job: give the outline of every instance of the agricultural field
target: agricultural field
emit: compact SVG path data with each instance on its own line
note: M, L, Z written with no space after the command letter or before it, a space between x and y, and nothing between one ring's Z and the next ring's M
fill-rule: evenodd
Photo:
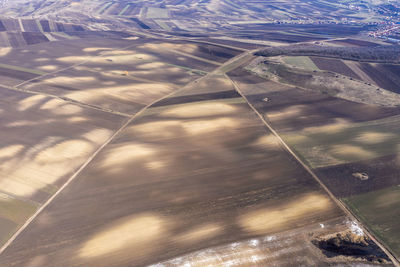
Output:
M370 228L379 238L385 242L387 246L392 248L399 257L400 245L399 240L398 221L400 217L400 214L398 210L400 199L400 189L398 185L384 189L373 191L368 193L362 194L356 196L345 198L344 201L354 211L356 215L360 216Z
M52 41L68 39L74 38L73 35L74 32L82 32L85 30L82 26L74 24L69 24L46 20L30 19L0 19L0 47L18 47L42 43Z
M327 42L330 43L345 46L349 46L349 47L353 46L360 47L374 47L379 46L379 43L375 42L368 41L356 39L343 39L339 40L336 40Z
M300 56L296 57L287 57L283 58L284 62L289 65L300 68L312 71L317 70L319 70L318 66L308 57L305 57Z
M400 254L398 221L400 134L400 47L372 37L375 32L386 24L389 16L379 1L286 0L270 1L248 0L150 0L10 1L0 0L0 196L0 266L30 267L41 266L158 266L396 266Z
M356 102L340 94L332 95L326 94L314 84L303 82L314 75L316 70L310 72L310 67L303 58L285 57L281 62L297 68L302 67L303 71L290 71L282 65L272 71L264 65L254 68L264 60L255 58L248 67L243 66L228 73L236 85L252 105L278 133L284 141L304 163L308 165L335 196L339 198L395 255L399 255L397 240L398 226L395 222L399 215L395 200L398 186L400 182L398 158L400 153L399 118L400 112L399 105L374 104L361 96ZM350 68L341 68L337 66L353 66L346 61L312 57L313 62L322 70L340 74L346 77L352 76ZM354 62L360 68L368 66L379 68L391 65L362 63ZM374 72L376 76L387 82L382 72ZM280 80L268 73L280 75ZM270 58L269 62L279 62ZM373 75L368 73L364 70L364 75ZM377 91L372 86L371 91ZM385 198L388 193L387 204ZM384 90L381 86L378 91Z
M9 49L3 50L1 58L4 63L0 64L1 76L1 94L0 111L2 115L2 142L0 153L3 163L1 169L1 206L0 210L1 234L0 238L2 246L24 222L55 194L67 180L119 128L133 115L154 101L207 74L211 67L221 65L223 61L235 56L239 51L211 45L188 44L188 50L182 49L184 44L164 43L166 49L161 51L148 40L139 39L113 40L96 38L62 43L53 42L27 48ZM201 57L207 57L208 53L216 53L216 62ZM98 46L100 40L103 46ZM32 126L37 130L31 131ZM175 48L178 52L174 55Z
M312 61L322 70L324 70L340 74L378 86L382 88L396 93L400 93L400 65L396 64L389 64L371 63L365 62L347 61L338 59L315 57L311 57Z
M312 70L312 72L305 63L303 68L295 67L286 63L281 57L271 57L267 59L260 58L252 62L246 69L273 81L291 86L302 88L304 90L311 90L320 94L336 97L354 102L372 105L391 107L396 107L400 105L400 95L380 87L373 86L372 84L346 76L339 75L332 72Z
M298 0L289 2L285 0L272 2L252 1L234 1L230 0L214 1L201 1L193 0L141 1L137 0L111 1L100 0L94 1L69 1L57 2L46 0L38 1L38 3L27 3L23 0L6 1L0 11L0 15L7 17L21 17L27 20L37 17L44 17L49 20L70 23L78 21L89 30L124 30L128 31L134 28L139 31L144 30L194 32L201 32L206 33L227 30L224 34L238 38L253 39L260 39L286 43L321 40L333 37L339 37L346 38L368 28L361 25L339 25L310 25L316 22L331 22L348 24L341 19L345 17L355 23L373 23L385 17L375 10L376 3L361 4L357 1L302 1ZM276 22L288 24L282 32ZM301 27L289 25L294 22L301 24ZM267 32L265 28L274 28L274 26L278 27Z
M59 57L55 63L44 59L39 63L46 63L50 66L59 62L74 65L65 70L58 71L30 81L18 86L21 90L35 91L67 98L82 103L125 114L133 114L156 99L175 91L181 86L190 82L206 74L211 70L237 54L237 50L230 49L213 45L199 44L188 44L186 45L166 42L162 43L149 40L138 39L126 42L128 47L120 49L108 49L107 47L85 48L88 52L95 51L99 54L89 57L80 55ZM212 54L216 54L214 60L209 59Z
M313 62L319 69L328 71L336 73L357 79L361 79L356 73L341 60L339 59L332 59L317 57L310 57Z
M299 244L304 240L304 232L317 236L348 230L345 216L323 190L310 176L279 144L278 139L265 128L240 95L236 93L233 84L223 75L209 75L185 87L177 94L164 99L135 118L88 166L70 185L37 219L4 253L0 259L0 264L13 265L27 265L30 257L20 257L25 254L46 256L34 259L44 264L51 262L63 266L92 265L100 266L137 264L144 265L166 260L190 252L233 242L288 231L295 228L293 242ZM293 262L308 262L314 264L339 260L326 258L308 239L305 256L293 246ZM225 97L217 99L208 84L218 84L220 94L225 91ZM118 238L121 234L125 237L123 242ZM358 262L362 259L355 257L352 261ZM320 223L328 225L321 229ZM90 215L82 219L82 214ZM136 203L129 206L123 203ZM313 253L319 253L317 259ZM46 221L45 227L41 222Z
M399 116L395 116L384 119L359 123L352 123L349 125L344 121L337 119L335 123L328 125L309 127L295 133L284 135L284 139L297 151L306 158L307 163L312 167L316 168L376 158L397 153L400 142L400 136L397 134L399 130Z
M307 227L274 235L269 235L262 238L256 238L223 246L218 246L210 249L206 249L179 257L172 260L161 262L161 266L182 266L190 264L193 266L200 267L205 265L212 266L236 265L243 266L278 266L282 265L295 266L315 266L334 265L338 263L333 259L327 261L325 255L333 256L330 251L325 251L321 252L314 244L318 239L327 240L332 240L330 237L340 231L346 231L346 223L334 221L324 224L324 228L318 230ZM307 234L310 230L315 232L314 236L310 238Z
M400 93L400 65L378 64L374 64L362 63L360 67L363 72L379 86L385 89L398 93Z
M2 118L1 130L0 155L3 164L0 169L1 201L0 215L1 229L1 244L3 245L14 232L50 197L63 185L70 175L74 173L97 148L109 138L114 130L121 126L126 118L116 115L106 113L91 109L86 109L74 104L41 95L30 94L16 91L1 87L0 92L1 96L0 107Z

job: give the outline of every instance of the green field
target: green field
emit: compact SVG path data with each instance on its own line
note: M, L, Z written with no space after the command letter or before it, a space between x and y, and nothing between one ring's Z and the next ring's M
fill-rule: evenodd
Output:
M285 63L299 68L312 71L316 70L320 70L319 69L309 57L305 56L287 56L289 57L284 57L283 59Z
M400 138L399 134L400 128L400 116L394 116L385 119L360 123L339 123L307 128L301 131L288 133L283 135L284 140L307 162L310 167L316 168L359 161L397 153L400 146Z
M398 185L386 189L359 195L343 199L344 203L354 212L357 217L363 221L374 234L386 244L386 246L391 248L393 253L400 258L400 186Z
M149 19L162 18L169 18L168 10L164 8L161 8L149 7L147 11L146 17Z
M0 245L4 244L16 229L22 225L25 221L28 218L34 213L37 207L33 202L27 202L16 199L4 194L0 194Z
M43 75L47 73L42 71L31 69L30 69L22 67L16 66L0 63L0 68L4 68L6 69L19 71L29 73L39 75Z
M157 20L155 22L164 30L168 31L172 29L163 21Z

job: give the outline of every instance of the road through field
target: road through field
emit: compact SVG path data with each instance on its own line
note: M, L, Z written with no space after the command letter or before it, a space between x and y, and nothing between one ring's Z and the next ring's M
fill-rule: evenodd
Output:
M208 76L206 75L194 81L183 87L179 90L175 91L156 100L151 103L132 116L129 117L122 127L117 130L108 140L95 151L75 173L58 189L56 193L43 204L20 228L0 249L0 255L4 252L11 243L15 240L44 209L67 187L98 154L114 139L137 117L141 115L144 112L150 107L156 103L166 98L183 90L187 87L197 83ZM67 98L61 98L57 96L43 93L32 92L28 90L21 89L17 88L26 83L30 82L30 80L21 83L14 87L8 87L9 89L14 90L43 95L54 97L64 101L73 103L77 103L76 101L70 100ZM60 70L50 73L43 74L42 77L60 72L77 66L82 65L91 60L89 56L86 60ZM222 68L223 66L230 65L238 59L240 59L244 56L241 54L219 67ZM127 49L133 45L130 45L122 49ZM86 104L82 104L78 102L80 105L87 106ZM101 109L106 112L110 112L111 111ZM249 52L246 52L245 55L249 55ZM127 116L127 114L123 114L121 115ZM119 112L115 114L120 114Z
M201 249L308 226L321 230L320 224L342 221L349 212L327 191L335 202L331 201L318 178L290 149L248 101L239 88L225 73L241 65L253 57L252 51L248 51L223 64L218 70L192 82L174 92L154 101L132 116L102 144L35 214L28 220L0 250L0 265L11 266L29 266L33 264L65 266L143 266L172 258ZM311 245L305 257L316 266L325 260L320 256L315 257L315 247ZM214 97L223 91L225 98Z
M325 185L320 179L312 170L311 168L306 165L286 143L280 136L277 132L258 111L248 100L246 96L242 93L240 88L236 82L231 79L228 75L225 76L231 81L235 88L241 96L245 99L247 103L263 122L268 129L277 137L279 141L284 147L301 165L305 169L321 186L327 192L331 198L350 218L355 221L361 226L363 225L340 200L336 198L333 194ZM362 227L364 231L390 258L396 266L400 266L399 262L393 255L390 251L383 246L381 242L374 237L369 230L364 227Z
M150 107L156 103L186 88L186 86L177 91L171 92L171 93L156 100L149 104L134 115L129 117L122 127L117 130L108 140L95 151L75 173L58 189L56 193L43 204L23 225L0 249L0 256L7 248L18 236L22 232L27 228L32 221L34 221L37 216L66 188L99 153L116 137L137 117L139 116L144 112ZM68 99L46 94L40 93L40 94L57 98L67 102L75 103L77 102ZM89 59L69 67L53 73L52 74L68 69L72 68L78 65L81 65L90 60L90 57ZM187 86L198 82L207 76L204 76L190 83ZM8 88L14 90L20 90L17 87L29 81L25 81L25 82L18 85L14 88ZM102 109L103 111L117 114L121 116L121 113L112 112ZM127 116L127 114L122 114L123 116ZM46 74L42 76L50 75ZM84 104L80 105L88 106ZM129 46L125 48L132 47ZM34 93L29 91L28 91L30 93Z

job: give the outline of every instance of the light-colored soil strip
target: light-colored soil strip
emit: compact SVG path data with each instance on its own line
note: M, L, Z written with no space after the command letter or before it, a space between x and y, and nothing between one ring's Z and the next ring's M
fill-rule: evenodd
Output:
M76 39L78 38L69 35L63 32L57 32L56 31L52 32L53 35L63 38L70 40Z
M158 19L156 18L163 19L168 19L169 17L169 13L167 9L165 8L148 7L146 15L146 18L151 19Z
M118 16L121 16L127 11L131 4L128 4L119 12Z
M104 5L98 12L98 14L102 14L102 12L104 12L109 6L113 4L113 2L109 2L105 4Z
M212 72L214 74L224 74L238 67L249 59L254 57L253 54L254 52L258 51L257 49L255 50L248 51L237 56L231 59L226 62L221 66Z
M156 20L154 20L163 30L170 31L171 29L164 21Z
M42 32L43 34L44 31L42 26L40 22L41 21L36 19L35 21L37 26L38 26L38 27L41 33Z
M5 64L0 63L0 68L3 68L18 71L34 74L39 75L44 75L48 73L42 71L21 67Z
M285 56L287 57L283 57L283 60L286 64L291 65L295 67L302 68L307 70L314 71L314 70L318 71L320 70L308 56Z
M52 34L52 33L47 32L43 32L43 33L47 38L49 41L56 41L59 40L55 38Z
M232 1L230 0L225 0L226 4L227 3L233 8L237 10L238 10L242 11L243 9L243 8Z
M21 18L18 18L18 22L20 27L21 32L24 32L25 30L23 26Z
M263 123L272 133L279 141L279 142L286 151L308 172L318 183L326 192L330 197L344 212L350 219L357 222L368 237L376 243L388 256L394 264L396 266L400 266L399 262L397 260L382 244L382 243L375 238L368 229L365 228L362 224L350 210L339 200L338 200L313 171L313 170L304 163L285 142L275 130L265 119L258 111L248 100L239 87L236 82L232 80L229 76L225 74L226 78L230 80L233 85L238 93L245 99L247 103L250 107L257 115Z
M6 32L0 32L0 43L1 47L0 49L12 47L9 41L8 33Z

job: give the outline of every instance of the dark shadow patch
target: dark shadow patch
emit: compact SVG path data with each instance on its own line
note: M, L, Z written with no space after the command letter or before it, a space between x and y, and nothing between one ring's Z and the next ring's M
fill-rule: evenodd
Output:
M47 42L49 41L47 37L43 34L38 32L22 32L22 35L25 41L28 45L36 44L40 43Z
M329 258L332 258L340 256L348 258L352 258L356 260L362 260L375 263L388 263L391 261L388 257L372 240L365 236L359 236L353 233L349 232L339 233L335 235L331 235L326 237L319 237L313 240L312 239L312 243L321 250L324 255Z
M5 68L0 67L0 76L3 76L20 80L29 80L39 76L39 75L34 74L16 70Z
M50 29L49 21L45 20L40 20L40 23L44 32L48 32L52 31Z
M0 19L0 32L2 32L6 31L6 29L2 21Z
M134 21L136 23L143 29L151 29L151 27L150 27L141 21L137 18L130 18L130 20Z

